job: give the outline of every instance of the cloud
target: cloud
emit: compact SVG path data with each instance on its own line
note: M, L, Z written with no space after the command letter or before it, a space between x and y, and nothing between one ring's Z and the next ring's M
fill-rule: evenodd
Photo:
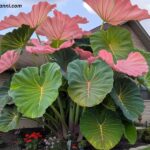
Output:
M83 2L83 6L86 10L87 9L88 12L92 14L97 14L95 12L87 3Z

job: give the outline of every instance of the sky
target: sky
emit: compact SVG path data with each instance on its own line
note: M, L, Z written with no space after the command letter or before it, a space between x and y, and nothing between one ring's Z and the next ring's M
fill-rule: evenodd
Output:
M1 20L6 16L12 15L16 15L20 12L29 12L31 9L32 5L37 3L40 1L47 1L51 3L56 3L57 5L57 9L61 11L70 15L70 16L74 16L78 14L83 17L84 17L88 18L89 22L88 24L81 26L86 30L90 30L98 26L102 23L102 20L90 9L83 2L83 0L0 0L0 4L22 4L22 8L0 8L0 20ZM145 9L147 9L149 12L150 14L150 0L131 0L133 4L138 4L139 7ZM150 35L150 19L148 19L141 22L141 23L149 35ZM4 34L11 30L10 29L6 29L8 30L0 31L0 34Z

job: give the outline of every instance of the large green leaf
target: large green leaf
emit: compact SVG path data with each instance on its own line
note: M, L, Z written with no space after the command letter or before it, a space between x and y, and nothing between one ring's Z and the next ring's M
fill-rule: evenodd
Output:
M18 114L16 107L7 107L5 108L4 108L0 116L0 131L5 132L7 132L11 130L16 129L19 122L21 116L19 112Z
M80 123L80 128L83 135L88 141L91 144L97 149L102 150L109 150L115 146L120 140L122 136L123 132L123 126L120 120L116 115L115 113L110 111L105 113L99 110L96 110L92 108L92 109L85 112L82 117Z
M30 67L23 69L18 73L17 73L13 76L10 89L9 94L13 99L18 108L18 109L23 115L27 117L34 118L40 117L44 114L46 109L55 101L58 95L58 89L60 86L62 81L61 80L62 76L60 71L60 67L55 63L49 63L41 66L40 70L36 67Z
M134 120L138 119L139 115L143 112L144 108L144 102L142 98L141 99L140 91L136 84L128 78L118 78L114 84L114 88L112 92L111 91L111 95L113 99L116 104L122 111L125 117L130 120Z
M90 39L91 45L93 49L95 55L97 55L100 49L105 49L111 52L116 60L120 59L125 58L128 56L129 52L131 52L133 49L133 45L131 35L129 31L123 28L119 27L110 27L108 30L104 31L104 30L96 32L92 35Z
M69 95L75 103L76 103L81 106L91 107L97 105L102 102L105 97L111 90L113 86L113 72L111 68L104 62L100 60L95 61L93 64L89 65L87 61L81 60L75 60L68 65L67 72L68 82L69 86L68 91Z
M10 32L3 36L0 42L0 54L1 54L8 50L19 50L23 48L25 47L23 46L25 46L27 42L30 38L34 31L34 29L31 29L29 26L25 25L21 25L23 26L17 29L15 29L11 32Z
M135 127L133 123L129 122L125 121L127 122L124 122L124 134L125 138L129 141L130 144L135 144L137 139L137 132Z

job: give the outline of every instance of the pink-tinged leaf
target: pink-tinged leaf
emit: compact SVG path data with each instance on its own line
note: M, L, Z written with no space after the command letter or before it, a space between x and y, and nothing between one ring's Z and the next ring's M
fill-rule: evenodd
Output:
M73 50L77 53L76 54L80 56L80 58L84 60L89 58L93 56L94 55L90 52L82 49L78 47Z
M32 46L26 46L26 51L33 54L53 54L55 52L60 50L61 49L67 48L72 46L74 43L74 41L73 40L67 41L63 43L57 48L55 48L51 47L49 42L43 42L42 40L41 44L38 39L32 39L30 42L30 44L34 45Z
M6 29L12 27L19 27L24 24L27 25L28 25L32 28L36 28L37 27L46 19L49 12L50 11L54 8L56 7L56 5L52 5L47 2L39 2L38 4L34 5L33 4L32 11L28 13L19 13L19 15L18 16L14 16L12 15L8 17L5 17L4 20L0 21L0 30Z
M71 47L75 42L73 41L75 40L69 40L67 41L66 41L59 46L59 48L57 48L57 51L63 49Z
M109 66L113 68L114 67L114 63L112 54L109 52L105 50L100 50L98 54L98 57L107 63Z
M48 17L42 24L38 29L37 32L38 34L46 36L49 40L49 41L58 40L62 41L65 40L71 40L75 39L82 38L82 37L85 33L88 34L80 28L79 29L79 24L83 24L87 23L87 19L79 16L71 17L56 10L54 12L54 16L52 17Z
M103 19L103 20L110 24L114 25L118 25L131 20L141 20L150 18L150 16L147 10L140 9L137 5L132 5L130 1L131 0L83 0Z
M7 70L13 66L17 61L18 60L20 55L15 51L13 50L9 51L8 51L1 56L0 59L0 73L1 73Z
M26 51L33 54L51 54L55 52L54 48L52 48L48 45L42 46L44 45L40 45L38 46L26 46Z
M109 52L105 50L100 50L98 56L98 58L102 59L104 61L114 70L118 72L120 72L126 74L130 76L136 77L141 76L148 72L148 66L146 61L144 57L138 52L134 52L130 53L127 59L125 60L118 60L116 65L113 60L113 55Z
M89 64L91 64L97 60L99 58L97 57L92 56L87 59L87 60Z
M148 66L146 61L144 57L138 52L132 52L132 54L131 52L126 60L118 60L116 66L115 64L115 69L116 71L124 73L129 75L130 76L136 77L141 76L147 73L148 71Z

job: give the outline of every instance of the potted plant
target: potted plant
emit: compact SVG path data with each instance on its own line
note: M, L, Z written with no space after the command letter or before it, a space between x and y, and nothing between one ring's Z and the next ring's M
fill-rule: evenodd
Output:
M150 53L135 48L132 41L130 31L118 26L123 23L130 20L142 20L150 17L147 11L131 5L130 0L119 1L107 0L85 0L85 2L95 10L98 15L102 18L104 22L98 31L93 33L82 30L78 25L88 23L87 19L79 16L71 17L57 10L53 10L57 5L52 5L47 2L41 2L33 6L31 12L27 13L21 13L17 16L13 16L7 17L0 22L0 31L12 27L17 27L17 28L3 36L0 42L0 74L11 67L15 70L8 84L3 85L0 95L1 99L0 103L3 103L3 110L0 117L0 131L6 132L13 129L17 128L19 121L22 117L29 118L40 123L43 126L48 129L50 133L56 136L58 140L65 141L68 150L72 148L83 149L82 142L86 140L96 149L101 149L105 150L112 149L120 140L123 135L132 145L136 142L137 135L134 122L140 116L144 109L144 102L140 95L140 88L139 84L149 85L149 81ZM35 65L19 69L14 66L25 51L35 58L44 59L45 63L40 66ZM12 101L13 107L7 107L8 99ZM104 27L105 22L111 24L106 31ZM37 36L37 39L30 39L34 32ZM53 16L47 16L50 11L53 11ZM42 36L46 37L48 41L43 41Z

